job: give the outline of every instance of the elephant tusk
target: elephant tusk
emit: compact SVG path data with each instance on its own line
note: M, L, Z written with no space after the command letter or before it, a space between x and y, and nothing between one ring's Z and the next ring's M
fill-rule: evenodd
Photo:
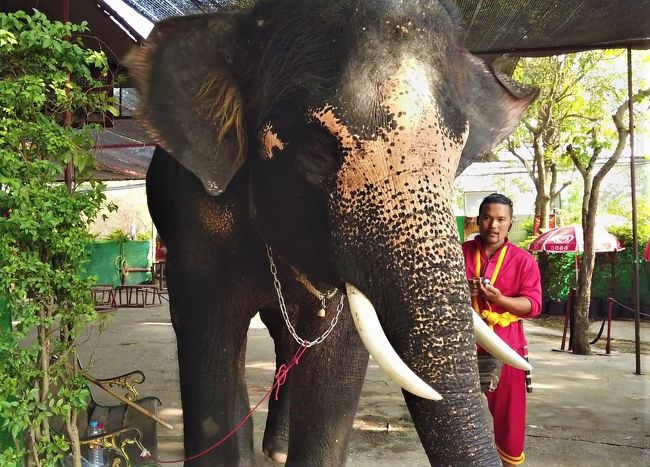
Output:
M372 303L353 285L346 283L346 290L351 313L358 332L365 346L376 362L389 377L400 386L407 391L422 398L434 400L441 400L442 396L415 374L402 360L394 350L382 328Z
M474 332L477 343L488 352L495 357L507 364L515 368L531 371L532 367L525 359L518 354L490 329L488 325L472 310L474 325Z

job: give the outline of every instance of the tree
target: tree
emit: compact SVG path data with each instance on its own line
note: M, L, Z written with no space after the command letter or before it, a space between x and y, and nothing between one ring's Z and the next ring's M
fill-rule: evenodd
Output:
M588 336L589 318L589 308L591 300L591 287L595 261L594 240L594 233L596 225L596 216L601 182L618 161L628 142L629 129L624 121L624 117L628 108L628 100L619 105L612 117L616 130L616 144L611 154L604 161L603 165L596 172L595 163L599 162L602 151L611 147L610 138L602 121L590 127L585 137L575 136L573 143L566 146L566 152L582 176L584 182L583 191L581 216L584 239L584 251L580 263L576 296L575 334L573 342L573 349L575 353L586 355L591 353ZM636 93L632 98L633 102L638 103L650 95L650 88Z
M103 85L96 77L106 76L108 69L106 57L101 53L85 49L71 36L87 31L87 26L51 22L36 10L32 15L21 12L0 15L0 300L18 323L12 332L0 332L0 429L10 432L16 444L0 453L0 465L23 464L28 454L30 465L54 465L70 448L62 433L55 432L51 423L52 416L63 419L77 467L81 465L75 414L87 404L87 385L76 366L76 340L87 322L96 318L90 292L93 280L84 277L83 268L88 259L87 245L91 239L87 229L103 203L102 185L91 181L80 190L81 182L87 179L94 162L90 149L92 142L88 126L76 130L63 124L65 114L87 114L111 110L111 100L99 90ZM67 187L61 181L65 166L71 162L76 170L78 180Z
M535 181L538 192L536 211L541 217L544 226L545 206L561 191L566 184L556 190L553 185L557 183L557 168L573 165L583 177L583 184L581 219L584 232L584 253L580 262L577 293L574 352L589 355L588 326L588 314L591 295L591 282L595 260L593 242L600 186L603 179L620 158L626 146L629 132L624 119L627 110L626 81L621 79L625 68L624 54L620 51L595 51L563 56L521 60L515 75L530 81L537 79L540 87L540 98L526 118L524 128L507 142L508 150L522 161ZM525 147L531 147L533 151L532 164L518 153ZM636 93L633 99L638 102L648 96L648 90ZM547 178L550 171L551 179L547 189ZM610 120L612 109L615 113Z
M522 123L505 143L505 148L523 164L536 188L535 216L540 222L539 227L543 230L548 228L551 209L560 194L572 182L566 181L559 186L558 174L561 169L566 169L569 165L567 160L562 158L563 149L572 138L572 120L577 117L590 118L583 112L586 102L578 97L577 89L582 81L603 57L604 52L597 51L577 54L536 58L520 59L514 73L515 79L526 84L539 87L540 93L523 118Z

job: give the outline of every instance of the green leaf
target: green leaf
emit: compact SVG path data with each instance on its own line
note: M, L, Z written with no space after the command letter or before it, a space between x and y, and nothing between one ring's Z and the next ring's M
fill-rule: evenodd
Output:
M41 12L0 13L0 165L0 297L17 323L13 332L0 332L0 418L6 431L18 439L29 430L43 432L45 420L87 405L88 391L63 363L75 352L76 340L88 321L95 318L90 292L92 281L85 276L84 265L88 262L89 225L96 217L105 199L99 182L71 194L59 180L66 162L72 159L85 172L96 163L90 150L93 143L91 131L83 126L73 129L63 127L62 113L67 110L85 115L103 113L111 105L108 98L88 91L86 84L97 88L100 84L92 77L106 74L107 64L104 54L84 49L78 38L68 42L62 38L85 30L86 26L65 25L49 21ZM60 458L68 447L62 437L40 440L37 449L43 466ZM39 364L43 349L50 349L51 362L47 376L51 388L58 387L62 389L42 402L39 389L45 376ZM59 332L63 325L70 327L70 339L60 339ZM6 451L0 454L0 466L9 458ZM37 332L39 327L46 331L42 335Z

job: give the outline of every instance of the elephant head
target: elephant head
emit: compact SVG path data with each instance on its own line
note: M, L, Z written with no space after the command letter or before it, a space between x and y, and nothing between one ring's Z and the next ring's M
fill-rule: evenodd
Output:
M147 42L131 57L129 67L140 93L141 119L156 142L201 181L206 192L219 198L239 172L246 170L250 197L250 215L264 240L291 265L308 276L340 288L347 282L351 303L370 301L391 347L410 370L397 369L397 380L406 385L405 398L425 450L434 465L498 464L481 401L476 365L473 319L451 202L451 186L456 174L510 133L535 94L490 70L461 46L458 15L447 2L370 0L344 1L296 0L260 1L247 13L232 12L173 19L157 24ZM368 339L371 352L381 361L387 345ZM363 331L374 325L361 322Z

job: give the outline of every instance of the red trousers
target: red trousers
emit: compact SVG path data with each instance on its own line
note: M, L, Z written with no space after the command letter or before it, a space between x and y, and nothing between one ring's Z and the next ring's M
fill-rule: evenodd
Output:
M501 459L515 465L523 463L525 458L524 451L526 414L526 375L524 370L516 369L504 364L496 391L486 393L489 409L492 414L496 447ZM516 351L523 357L524 349Z

